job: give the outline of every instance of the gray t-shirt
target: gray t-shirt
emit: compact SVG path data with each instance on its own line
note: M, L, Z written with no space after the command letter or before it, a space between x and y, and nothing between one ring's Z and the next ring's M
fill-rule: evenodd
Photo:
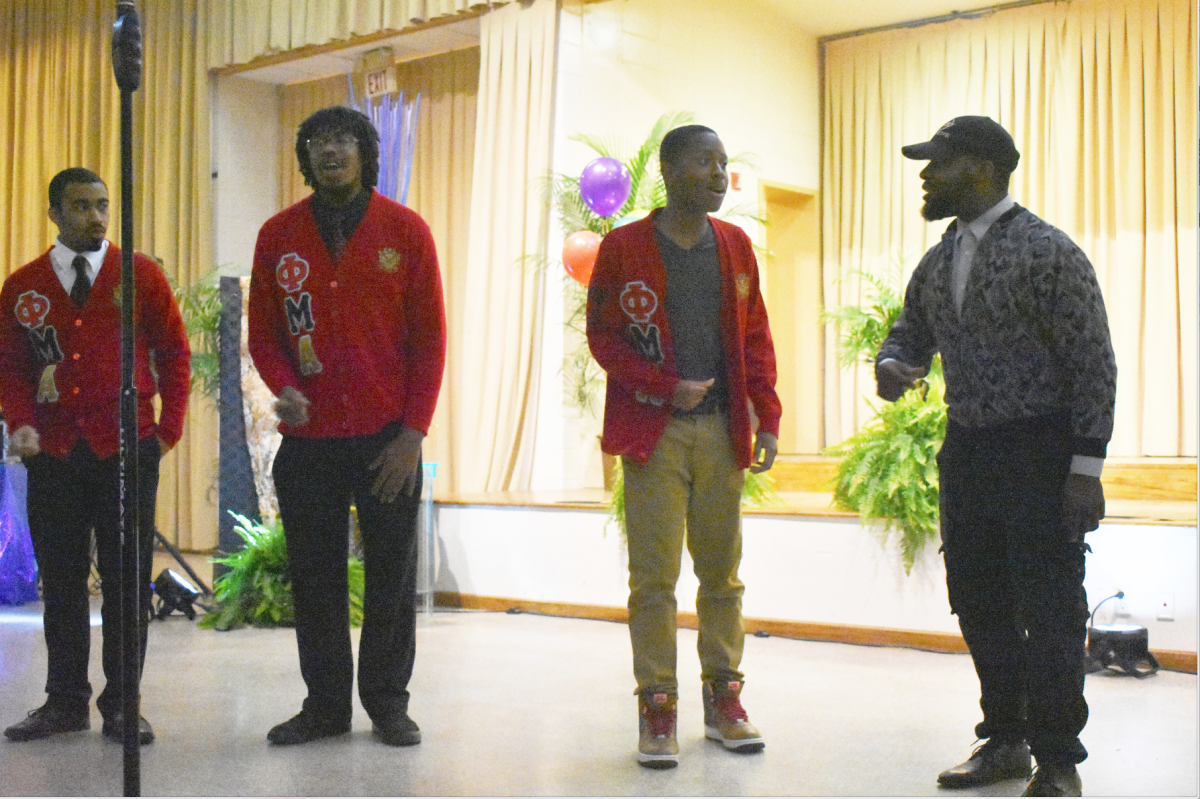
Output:
M714 378L715 382L701 402L691 411L674 410L676 416L707 414L726 408L727 402L726 378L721 330L721 273L715 238L710 224L699 241L689 249L682 248L661 232L657 232L657 240L666 275L665 307L672 338L677 371L682 379L702 381Z

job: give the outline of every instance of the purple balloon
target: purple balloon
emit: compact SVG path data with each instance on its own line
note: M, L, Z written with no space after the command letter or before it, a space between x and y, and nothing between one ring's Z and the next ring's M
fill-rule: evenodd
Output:
M594 160L585 167L581 175L579 184L581 197L589 208L601 217L609 216L622 207L629 197L631 189L631 176L623 164L615 158L603 157Z

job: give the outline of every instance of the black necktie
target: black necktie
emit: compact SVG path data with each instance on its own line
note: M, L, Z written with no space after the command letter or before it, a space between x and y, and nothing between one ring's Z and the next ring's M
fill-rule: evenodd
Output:
M87 272L88 262L84 256L77 254L72 263L74 269L76 274L76 278L71 290L70 295L71 299L78 307L82 308L86 301L91 288L91 284L88 278Z

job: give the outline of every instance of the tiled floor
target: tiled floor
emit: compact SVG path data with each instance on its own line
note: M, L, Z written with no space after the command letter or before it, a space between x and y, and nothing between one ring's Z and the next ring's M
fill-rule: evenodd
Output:
M440 612L420 622L411 711L425 734L421 746L393 749L373 740L367 715L357 707L352 734L299 747L273 747L264 740L267 729L296 712L303 696L292 630L205 631L178 615L154 624L143 685L143 712L155 725L159 741L141 751L141 791L146 795L306 796L311 795L1019 795L1024 785L1017 780L974 792L940 791L935 774L970 754L978 688L967 656L754 637L747 639L745 705L768 741L763 754L738 757L703 739L694 631L680 630L680 767L667 771L644 770L635 763L636 713L626 627L614 623L498 613ZM1143 680L1105 672L1088 677L1087 694L1093 713L1083 738L1092 755L1080 768L1086 795L1197 795L1197 676L1164 672ZM93 730L20 745L0 739L0 795L121 795L123 748L99 735L99 716L93 711ZM38 604L0 610L0 725L8 726L43 701L45 659ZM99 629L93 628L93 685L100 688Z

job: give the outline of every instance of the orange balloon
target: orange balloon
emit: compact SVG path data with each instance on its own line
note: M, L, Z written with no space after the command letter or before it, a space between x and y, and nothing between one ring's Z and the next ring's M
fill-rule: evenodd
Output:
M587 287L594 267L602 237L591 231L585 230L570 234L564 241L562 260L567 273L575 280Z

